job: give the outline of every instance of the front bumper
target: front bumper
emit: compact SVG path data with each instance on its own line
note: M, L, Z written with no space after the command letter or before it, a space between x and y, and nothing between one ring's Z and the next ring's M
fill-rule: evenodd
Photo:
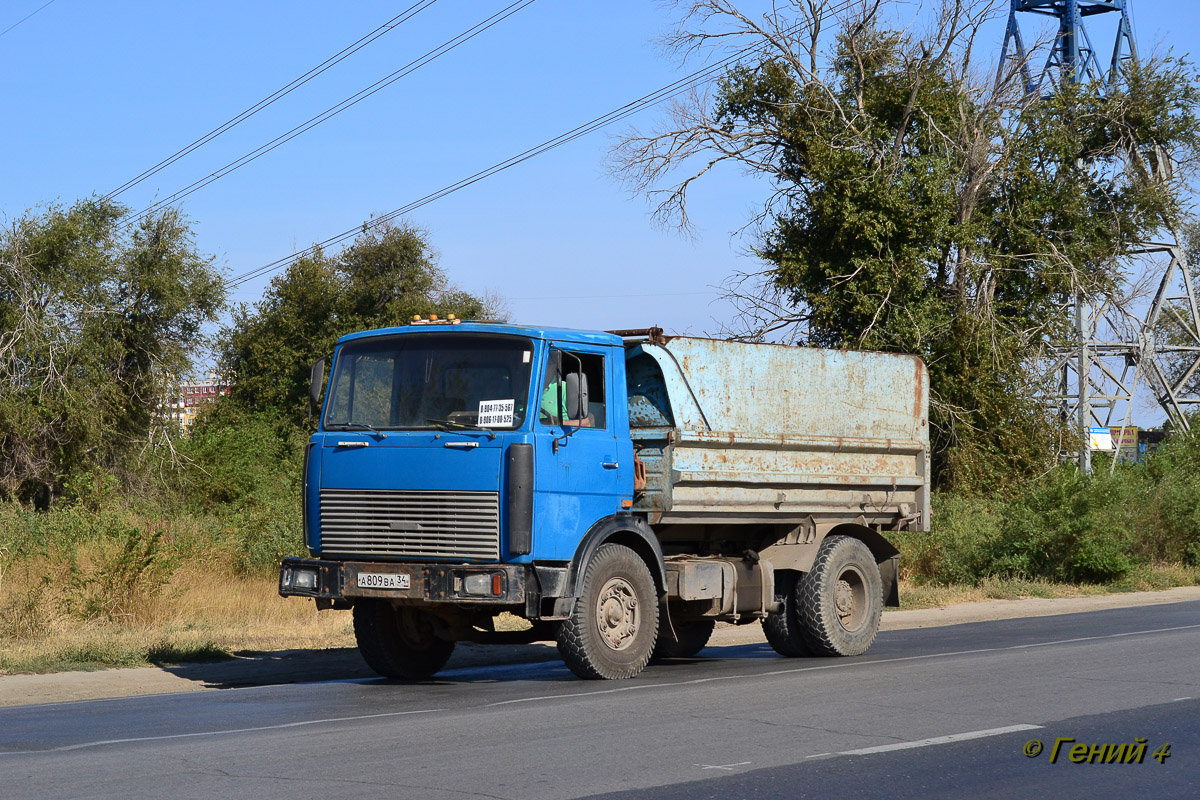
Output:
M279 595L316 598L321 605L330 604L343 607L360 598L384 598L416 605L448 603L476 603L500 606L526 604L526 585L537 586L537 578L530 575L531 567L524 565L498 564L441 564L343 561L297 558L285 558L281 565ZM486 593L470 592L469 587L477 588L486 586ZM389 584L399 588L376 588L380 584ZM359 574L372 576L360 581Z

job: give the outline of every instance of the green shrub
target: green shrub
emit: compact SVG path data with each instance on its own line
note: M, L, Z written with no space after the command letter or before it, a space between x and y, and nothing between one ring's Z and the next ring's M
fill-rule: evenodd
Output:
M1098 464L1094 475L1084 475L1070 465L1061 466L1030 482L1024 489L1006 500L946 493L935 493L932 530L927 534L901 533L892 537L901 550L906 575L915 581L938 584L978 583L990 578L1095 583L1119 582L1141 566L1156 564L1200 565L1200 430L1190 435L1177 434L1143 465L1119 465L1114 469Z
M120 537L127 527L127 511L115 505L109 505L98 510L89 509L86 505L59 505L47 511L33 511L12 503L0 504L0 546L7 547L13 560L24 560L37 557L54 557L86 543L103 541Z
M67 504L81 506L91 512L95 513L111 506L119 495L121 488L119 479L109 472L98 469L90 469L65 479L62 501Z
M990 544L990 575L1049 579L1073 582L1104 582L1118 578L1130 569L1134 562L1130 554L1133 530L1113 513L1114 480L1106 477L1091 478L1071 468L1056 469L1033 485L1029 491L1007 504L999 536Z
M187 506L193 514L206 513L216 521L217 535L231 554L234 567L243 574L275 570L283 557L302 553L301 470L307 434L291 425L267 414L246 415L233 408L219 405L202 421L186 444L180 448L186 464L183 474Z
M943 585L975 583L982 576L988 574L990 545L998 537L1002 515L997 509L1004 505L979 496L939 492L933 495L934 512L930 532L907 532L892 534L890 538L901 552L901 565L907 577L917 582Z
M238 573L245 574L268 572L277 569L282 557L303 554L301 507L298 486L294 487L290 481L279 480L272 486L264 486L251 497L230 510L223 521L234 544L233 563Z

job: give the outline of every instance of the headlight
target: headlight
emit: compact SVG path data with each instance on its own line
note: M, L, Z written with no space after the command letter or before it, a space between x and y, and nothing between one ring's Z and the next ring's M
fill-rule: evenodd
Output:
M315 591L318 587L318 572L314 569L297 568L292 571L290 584L292 588L299 590L310 591ZM288 583L287 577L285 577L285 587Z
M504 577L502 573L477 573L465 575L462 580L462 590L464 594L480 596L501 596L504 592Z
M491 594L492 584L492 575L486 573L466 575L464 579L464 593L471 595L478 595L485 596Z

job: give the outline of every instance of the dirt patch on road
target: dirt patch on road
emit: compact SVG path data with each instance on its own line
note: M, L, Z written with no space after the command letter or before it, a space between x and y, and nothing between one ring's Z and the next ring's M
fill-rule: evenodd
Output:
M328 650L298 650L243 655L231 661L40 675L13 675L0 677L0 707L242 687L359 679L375 677L353 648ZM883 615L882 630L892 630L931 627L992 620L1042 616L1200 600L1200 587L1183 587L1163 591L1070 598L998 600L924 609L888 611ZM552 643L497 647L460 643L446 669L447 673L478 667L534 663L555 660L558 654ZM759 624L738 627L720 625L709 643L711 647L733 646L766 642Z

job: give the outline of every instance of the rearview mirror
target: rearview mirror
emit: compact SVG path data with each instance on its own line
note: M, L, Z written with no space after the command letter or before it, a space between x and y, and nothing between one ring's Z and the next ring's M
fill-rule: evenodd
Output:
M567 411L567 416L574 420L583 420L587 418L589 403L587 376L581 372L570 372L565 377L565 388Z
M317 360L312 367L310 377L310 402L313 407L319 407L322 397L321 392L326 360L322 358Z

